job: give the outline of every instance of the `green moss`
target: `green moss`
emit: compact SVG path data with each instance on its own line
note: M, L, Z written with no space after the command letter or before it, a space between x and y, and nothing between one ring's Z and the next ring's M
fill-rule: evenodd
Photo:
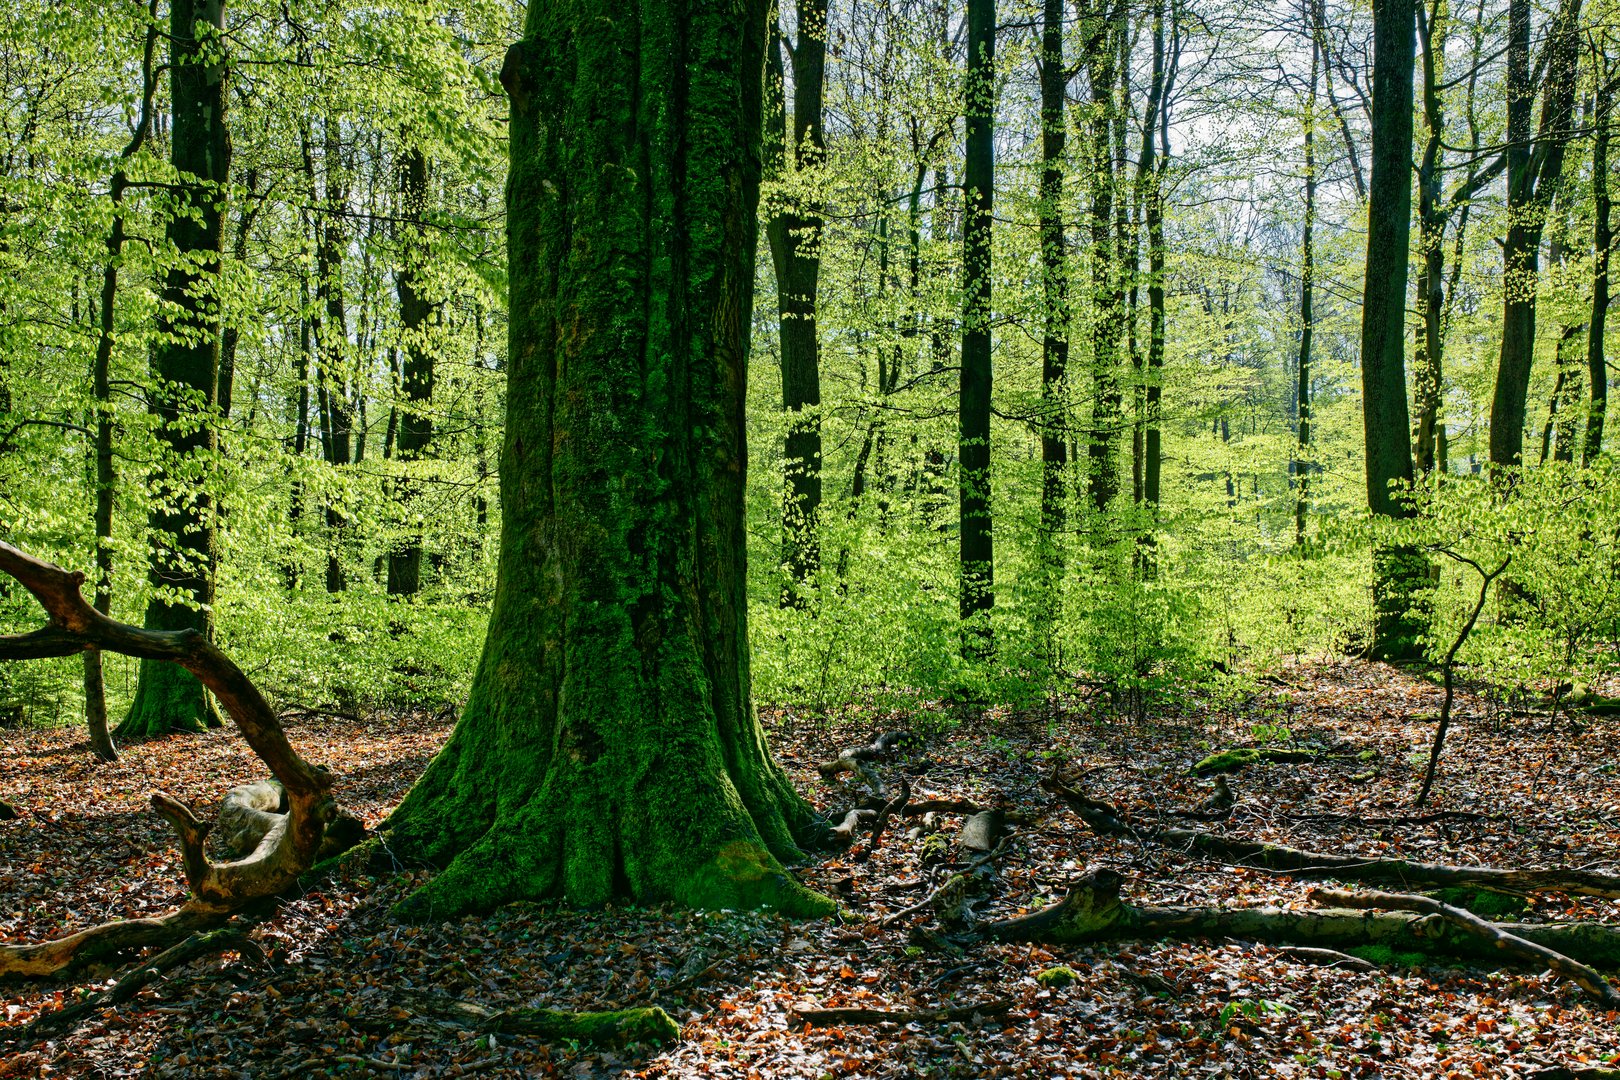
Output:
M1064 988L1078 981L1080 977L1071 967L1060 965L1045 969L1036 975L1036 981L1045 988L1055 990Z
M1464 909L1474 914L1489 919L1516 918L1529 909L1528 901L1522 896L1464 887L1452 887L1427 894L1443 903Z
M571 1040L596 1046L619 1047L637 1043L663 1045L679 1041L680 1026L661 1008L655 1006L600 1012L567 1012L544 1009L509 1009L497 1015L490 1029L498 1033L526 1035L554 1041Z
M183 732L193 733L222 726L222 721L217 705L198 679L187 670L172 662L157 660L143 660L140 664L136 692L129 713L113 734L120 741L148 738Z
M1202 777L1220 773L1236 771L1253 765L1271 763L1292 763L1312 760L1318 756L1316 751L1269 748L1231 748L1208 756L1192 767L1190 775Z
M1422 965L1427 959L1423 953L1407 951L1398 951L1383 943L1351 947L1346 950L1349 954L1380 966L1414 967Z

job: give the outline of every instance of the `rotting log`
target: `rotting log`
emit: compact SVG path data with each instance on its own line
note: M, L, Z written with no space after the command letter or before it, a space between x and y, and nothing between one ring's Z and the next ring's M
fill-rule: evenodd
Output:
M77 965L105 960L132 949L170 945L199 930L215 926L248 903L286 890L314 863L337 807L331 796L332 774L307 763L292 747L273 709L245 673L199 630L149 631L116 621L94 609L82 596L83 573L70 573L0 541L0 570L15 579L39 601L49 618L46 625L28 634L0 636L0 661L76 655L92 648L148 659L172 661L194 674L216 697L249 744L285 790L287 810L281 821L266 831L246 857L225 862L210 861L203 847L213 824L200 819L186 804L159 792L151 796L153 808L171 824L179 839L183 868L190 895L180 908L162 917L112 921L45 943L0 945L0 975L47 976Z
M1399 952L1413 952L1500 964L1505 953L1476 935L1464 932L1445 918L1406 911L1368 911L1339 908L1303 910L1264 906L1247 907L1133 906L1120 900L1122 877L1114 871L1101 868L1076 882L1061 902L1024 915L990 924L984 932L1000 940L1074 944L1112 940L1152 940L1160 938L1241 939L1275 945L1294 945L1338 950L1377 945ZM1500 924L1506 933L1537 944L1580 963L1603 967L1620 966L1620 925L1588 923L1522 924Z
M1189 771L1189 775L1201 777L1237 771L1253 765L1273 763L1299 763L1317 760L1324 756L1318 751L1264 747L1260 748L1241 747L1228 749L1210 755L1195 764Z
M1398 883L1406 887L1432 888L1467 887L1510 893L1557 892L1620 899L1620 876L1581 869L1513 869L1453 865L1315 852L1203 830L1138 824L1112 805L1093 799L1050 774L1040 785L1075 811L1092 830L1100 834L1116 835L1215 858L1230 864L1304 877L1330 877L1345 881Z

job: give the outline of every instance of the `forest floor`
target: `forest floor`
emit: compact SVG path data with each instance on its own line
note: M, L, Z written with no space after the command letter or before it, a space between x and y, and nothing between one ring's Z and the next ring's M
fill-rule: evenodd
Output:
M1134 943L1065 948L980 942L956 952L907 933L924 915L884 928L880 918L921 900L933 879L901 824L865 859L861 847L800 870L806 882L839 895L862 919L795 922L757 914L521 905L441 925L399 926L387 911L425 872L336 881L283 904L252 932L269 956L254 963L232 954L197 961L49 1042L6 1050L6 1032L109 980L0 986L0 1076L391 1076L894 1077L953 1076L1516 1077L1555 1067L1620 1065L1620 1021L1544 971L1390 964L1369 973L1299 962L1283 951L1242 941ZM1245 702L1131 722L1081 708L1056 716L995 710L948 727L945 715L855 714L833 726L776 711L766 717L779 758L817 805L836 810L850 801L818 778L814 765L889 728L932 729L920 792L1001 804L1037 819L1012 840L980 918L1007 917L1056 899L1085 869L1114 868L1131 902L1302 905L1309 884L1093 833L1036 786L1056 757L1083 776L1087 791L1144 818L1194 805L1210 793L1187 769L1213 749L1264 742L1336 746L1345 754L1309 763L1255 766L1231 777L1239 806L1220 829L1317 850L1499 866L1620 867L1620 720L1569 721L1461 695L1433 806L1482 817L1394 827L1364 821L1408 811L1432 734L1440 693L1430 682L1362 662L1289 667ZM183 900L174 843L145 800L157 788L206 807L263 768L232 730L130 746L116 765L95 765L78 729L0 731L0 790L22 813L0 826L0 940L34 941L111 917L160 913ZM681 1041L658 1052L623 1052L416 1028L388 999L400 987L436 990L495 1008L526 1004L586 1010L657 1002L682 1025ZM373 824L389 812L451 730L448 717L416 714L289 720L293 742L338 773L341 799ZM789 1019L793 1005L960 1006L1007 998L1008 1012L963 1021L808 1028ZM1538 896L1527 918L1620 920L1620 903ZM1035 975L1061 963L1079 980L1048 990Z

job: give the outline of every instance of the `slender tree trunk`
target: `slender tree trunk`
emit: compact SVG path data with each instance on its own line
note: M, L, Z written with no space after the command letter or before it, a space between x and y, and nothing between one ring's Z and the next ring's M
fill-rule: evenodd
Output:
M337 120L325 119L323 163L326 201L324 218L317 223L316 296L321 316L315 325L316 377L317 397L322 418L324 459L332 469L340 469L352 463L353 409L349 380L348 333L343 276L343 255L346 244L343 217L349 195L344 184ZM348 521L340 501L334 494L325 498L326 554L325 589L330 594L346 589L343 534Z
M1364 433L1368 507L1376 516L1405 517L1411 511L1400 495L1413 481L1404 356L1411 194L1410 160L1413 130L1414 0L1377 0L1374 6L1374 65L1371 173L1369 189L1368 236L1361 347ZM1427 577L1425 560L1413 549L1381 547L1374 552L1375 627L1371 653L1382 660L1416 655L1422 631L1421 588Z
M1443 315L1445 310L1444 235L1448 212L1441 202L1441 179L1444 126L1443 101L1439 86L1438 54L1444 51L1446 35L1438 3L1432 16L1426 13L1422 0L1416 0L1423 75L1422 104L1426 133L1418 170L1419 212L1419 248L1424 267L1416 298L1422 320L1415 343L1417 378L1416 404L1417 420L1414 454L1415 473L1426 477L1435 469L1442 382Z
M1116 0L1080 0L1083 54L1090 81L1087 152L1091 204L1089 209L1093 318L1091 341L1093 394L1092 419L1088 447L1088 492L1097 512L1105 512L1119 490L1116 444L1120 424L1122 400L1119 379L1119 351L1124 329L1124 290L1117 246L1113 235L1116 192L1116 173L1112 141L1118 77L1116 35L1121 11Z
M1152 63L1138 183L1143 184L1143 211L1148 240L1148 277L1149 335L1144 378L1142 432L1142 498L1150 515L1156 520L1161 496L1161 426L1162 374L1166 334L1165 298L1164 175L1169 161L1169 104L1179 52L1174 23L1171 27L1171 49L1167 49L1164 0L1156 0L1153 17ZM1144 568L1150 576L1154 571L1154 560L1150 552L1144 556ZM1151 529L1143 538L1143 547L1152 547L1157 541Z
M1062 0L1044 0L1040 69L1041 89L1042 161L1039 220L1043 278L1042 404L1041 411L1042 482L1040 512L1042 573L1048 581L1049 592L1061 578L1064 560L1063 537L1065 522L1068 422L1068 394L1065 380L1069 348L1068 271L1062 209L1066 131L1065 107L1068 76L1064 66ZM1056 615L1056 596L1051 599L1052 615Z
M1312 407L1312 348L1314 328L1314 291L1315 269L1314 235L1317 185L1315 146L1318 70L1320 51L1313 39L1311 72L1306 107L1303 156L1304 160L1304 201L1301 248L1302 262L1300 290L1300 331L1297 366L1297 432L1296 453L1293 470L1296 482L1295 515L1295 544L1304 545L1310 501L1310 454Z
M1534 95L1530 71L1531 0L1510 0L1507 54L1507 145L1505 151L1508 198L1508 226L1504 243L1504 299L1502 339L1490 417L1489 451L1492 467L1498 470L1520 465L1535 337L1538 258L1544 224L1561 177L1564 151L1570 133L1579 45L1578 26L1580 0L1563 0L1548 35L1545 86L1539 130L1532 142L1530 121Z
M95 573L92 606L104 616L111 612L113 563L112 540L116 477L113 450L114 423L110 376L116 326L115 316L120 266L126 234L123 199L128 183L126 167L150 136L156 84L154 61L157 41L156 0L149 0L147 11L148 25L142 52L142 88L136 129L121 154L110 180L109 198L114 210L106 242L107 260L103 269L98 317L99 321L93 371L95 426L93 451L95 472ZM117 760L117 747L108 727L103 663L100 649L90 648L84 653L84 686L89 739L93 751L103 762Z
M1611 203L1608 184L1608 153L1613 106L1614 80L1605 50L1600 47L1594 49L1597 85L1592 165L1594 210L1593 238L1594 248L1592 292L1587 344L1588 389L1589 395L1588 417L1582 461L1589 465L1602 449L1607 397L1607 374L1604 340L1609 299L1609 259L1613 240L1611 229Z
M793 190L784 193L765 226L777 280L783 404L789 422L784 444L783 563L789 578L780 598L785 607L806 604L805 588L812 582L820 564L817 522L822 498L819 348L817 318L822 220L819 169L824 155L823 108L828 0L799 0L797 7L797 42L790 48L794 81L791 158L784 132L782 34L773 27L770 79L775 97L768 111L775 115L766 141L775 171Z
M236 360L240 335L239 319L231 319L224 323L221 346L218 382L218 409L221 420L229 419L234 404L236 377ZM249 168L244 177L245 194L248 200L241 209L233 250L234 263L238 266L245 264L249 239L253 223L257 215L257 206L251 201L256 194L258 175L256 169Z
M994 161L995 66L995 0L967 0L968 50L965 90L966 109L965 211L963 233L963 320L960 373L959 425L960 615L965 625L963 648L965 655L986 657L994 648L989 614L994 605L994 571L991 498L991 250Z
M294 423L293 458L300 463L307 452L310 414L310 383L314 347L310 309L311 299L307 272L301 270L299 284L300 307L299 312L299 367L297 401ZM289 538L295 542L303 510L303 481L295 475L291 481L288 511ZM297 588L300 575L300 566L296 557L290 557L284 565L284 582L289 591Z
M524 39L509 51L501 77L511 100L508 214L510 345L501 481L502 541L494 606L483 656L457 730L390 820L391 849L447 867L402 907L406 916L436 919L546 895L595 906L617 897L714 909L776 908L793 914L828 914L834 905L795 882L778 860L798 857L795 837L813 829L813 815L769 756L750 698L747 626L744 403L756 247L766 10L763 0L718 4L657 0L632 8L602 0L531 0Z
M149 483L157 496L149 513L150 581L156 592L146 610L145 628L169 631L192 630L211 636L215 532L211 494L188 478L194 469L217 452L217 433L210 414L216 406L220 342L217 287L223 244L222 205L229 176L230 145L226 126L225 5L223 0L172 0L170 14L171 159L186 212L174 214L167 226L167 241L182 259L166 273L156 344L151 357L153 384L148 402L158 437L158 458ZM142 660L131 710L116 732L120 740L221 725L217 707L194 675L177 665L155 660Z
M434 433L431 403L434 389L436 336L432 326L435 305L426 292L428 253L421 225L426 208L428 173L427 158L419 146L405 150L400 168L400 182L407 233L398 284L404 354L398 398L402 399L394 450L397 459L410 464L427 454ZM410 596L420 591L423 548L420 512L412 506L419 493L408 475L399 485L398 496L406 523L406 539L388 556L387 594Z

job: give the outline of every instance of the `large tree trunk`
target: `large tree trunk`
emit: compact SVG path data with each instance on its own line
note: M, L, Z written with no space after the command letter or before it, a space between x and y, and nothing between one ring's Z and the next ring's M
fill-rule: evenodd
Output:
M781 123L783 109L773 107L773 129L765 136L772 165L791 186L767 222L766 231L777 281L783 405L788 421L784 447L783 562L789 578L781 600L787 606L804 603L803 588L814 580L820 561L817 524L822 496L820 390L817 315L822 221L818 174L824 152L822 117L828 6L826 0L798 0L796 42L790 49L794 81L791 160ZM773 91L780 98L782 91L781 34L774 30L771 52Z
M160 591L148 604L144 626L159 631L195 630L211 637L215 532L210 494L190 474L217 451L217 433L209 415L216 404L220 344L217 287L223 243L222 206L229 174L230 147L225 117L224 0L174 0L170 20L171 161L180 178L178 194L186 208L169 219L166 236L180 260L166 273L156 346L151 359L153 383L148 401L161 449L150 481L157 496L149 513L150 581ZM132 708L116 732L121 740L221 725L217 709L196 677L178 665L142 660Z
M422 457L433 438L433 419L429 409L434 387L435 336L431 324L435 304L426 293L428 251L420 226L426 209L428 170L426 156L420 147L412 146L404 152L400 168L403 209L409 231L397 283L405 354L399 388L403 406L394 451L400 461L409 463ZM398 493L407 536L388 557L387 586L388 595L413 595L419 591L423 556L420 511L412 507L418 490L409 475L399 484Z
M959 613L964 625L963 654L984 657L994 649L990 617L994 602L994 567L991 498L991 344L992 288L991 241L994 171L994 125L996 76L994 68L995 0L968 0L968 48L965 87L966 155L964 170L965 210L963 232L963 317L959 390L959 550L960 582Z
M1502 339L1490 416L1489 455L1493 469L1509 468L1521 464L1528 392L1535 341L1538 258L1544 224L1561 177L1564 152L1570 134L1579 48L1578 23L1580 0L1563 0L1549 33L1541 118L1536 136L1532 141L1530 122L1534 93L1530 71L1531 0L1510 0L1507 54L1507 144L1505 149L1509 223L1503 243L1504 291Z
M490 631L465 711L455 733L391 819L393 849L446 868L402 906L408 917L437 918L548 895L591 906L615 897L709 908L770 907L807 914L833 910L781 868L817 823L769 755L751 703L746 615L743 418L756 237L766 8L762 0L714 4L662 0L631 9L602 0L535 0L527 10L525 38L509 50L502 75L512 110L507 206L510 296L507 420L501 468L502 543Z
M1361 349L1366 483L1369 510L1378 516L1403 517L1411 512L1398 496L1413 480L1404 356L1411 188L1412 102L1415 53L1413 0L1377 0L1374 6L1374 65L1372 151ZM1375 623L1372 653L1376 658L1402 658L1418 654L1423 627L1421 613L1415 612L1427 574L1424 559L1409 548L1381 548L1374 552Z

